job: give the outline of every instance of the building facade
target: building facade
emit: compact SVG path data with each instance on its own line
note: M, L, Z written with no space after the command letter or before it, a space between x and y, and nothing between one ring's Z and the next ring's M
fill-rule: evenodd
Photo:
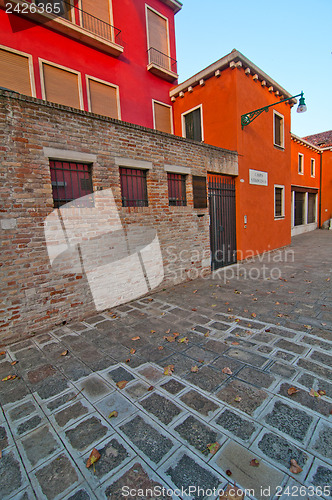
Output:
M296 100L281 101L292 96L284 89L238 51L234 50L229 54L171 90L174 112L174 128L177 135L237 151L239 156L239 175L231 181L235 184L236 206L236 216L228 217L229 213L224 210L226 220L221 224L223 233L226 225L231 225L234 232L236 223L237 256L239 260L273 249L288 245L291 240L291 169L290 111ZM241 116L254 110L269 106L267 112L260 112L255 120L245 126L241 125ZM221 249L227 252L229 243L225 239L219 238Z
M100 0L96 2L89 0L63 0L57 2L53 12L45 12L44 2L13 0L9 2L0 0L0 86L24 94L79 109L84 110L171 133L173 129L169 89L177 80L174 16L181 8L181 4L176 0Z

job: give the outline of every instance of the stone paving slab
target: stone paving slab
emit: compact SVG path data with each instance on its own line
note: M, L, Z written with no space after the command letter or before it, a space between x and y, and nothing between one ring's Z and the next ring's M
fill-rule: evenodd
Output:
M294 239L295 261L280 263L281 279L249 281L234 268L234 278L224 280L228 269L220 270L206 279L175 286L70 325L65 325L4 347L5 354L0 356L0 378L14 373L18 378L0 383L0 484L1 498L23 500L51 498L55 500L119 499L119 491L125 484L171 488L188 485L225 487L232 480L244 488L267 480L272 488L280 481L282 499L291 498L284 493L286 486L315 488L315 497L308 493L308 498L332 498L326 487L331 485L331 432L332 386L331 382L332 318L331 281L326 281L332 273L331 233L317 232ZM94 446L102 455L94 469L86 469L86 461ZM168 331L188 338L188 343L168 342L164 338ZM240 264L247 268L268 264L269 253L261 260ZM292 457L304 468L300 474L294 475L289 469ZM207 446L213 439L222 446L215 455L208 453ZM253 455L261 462L258 468L248 467L247 457ZM164 376L164 367L174 364L173 376ZM319 397L310 395L310 389L327 391ZM116 383L125 380L128 384L120 390ZM293 385L298 391L290 396L287 390ZM111 411L117 411L119 416L109 418ZM170 494L161 494L155 498L169 498ZM294 489L292 498L300 498ZM190 371L196 364L198 373Z

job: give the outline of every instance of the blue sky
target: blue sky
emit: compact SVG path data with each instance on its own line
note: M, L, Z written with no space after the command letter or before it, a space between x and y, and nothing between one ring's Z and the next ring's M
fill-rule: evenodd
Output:
M296 106L292 108L292 132L301 137L332 129L332 0L281 0L272 3L265 0L182 0L183 8L176 16L177 58L178 62L179 82L183 81L222 57L235 48L243 54L294 96L304 90L308 112L301 114L296 114Z

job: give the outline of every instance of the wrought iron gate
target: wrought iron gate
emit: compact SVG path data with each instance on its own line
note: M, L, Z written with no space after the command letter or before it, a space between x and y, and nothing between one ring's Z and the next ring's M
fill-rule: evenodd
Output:
M232 264L236 263L236 219L235 196L235 179L231 177L217 174L208 174L208 189L209 201L210 223L211 266L213 270Z

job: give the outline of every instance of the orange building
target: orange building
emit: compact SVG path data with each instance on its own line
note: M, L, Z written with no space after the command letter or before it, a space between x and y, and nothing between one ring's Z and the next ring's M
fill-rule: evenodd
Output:
M320 227L332 227L332 202L332 130L328 131L305 137L304 139L320 149L321 153L321 189L320 216Z
M292 236L316 229L319 225L319 215L321 172L321 159L322 151L306 140L300 138L291 133L291 183L292 199L291 203L292 227Z
M223 261L212 258L213 269L236 261L234 237L232 235L236 232L237 260L290 244L291 240L291 136L290 132L291 108L296 102L288 92L239 52L234 49L232 52L184 82L173 88L170 93L173 104L175 134L227 149L236 150L239 156L239 173L236 178L212 176L208 179L208 187L210 206L211 248L213 252L223 253ZM221 194L230 196L231 187L235 185L235 203L223 207ZM241 126L241 116L258 109L259 110L245 126Z

